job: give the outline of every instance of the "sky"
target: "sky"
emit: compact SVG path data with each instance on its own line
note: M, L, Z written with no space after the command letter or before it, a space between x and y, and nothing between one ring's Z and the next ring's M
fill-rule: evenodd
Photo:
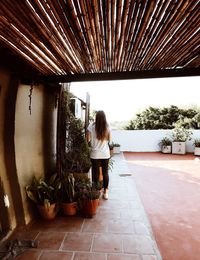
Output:
M187 107L196 106L200 107L200 77L179 77L175 78L144 79L130 80L111 81L83 82L75 82L71 83L70 90L73 94L85 101L87 91L90 96L90 104L91 110L103 110L105 111L108 122L119 121L128 121L134 118L137 113L142 111L150 106L157 107L167 107L171 105L175 105L179 107Z

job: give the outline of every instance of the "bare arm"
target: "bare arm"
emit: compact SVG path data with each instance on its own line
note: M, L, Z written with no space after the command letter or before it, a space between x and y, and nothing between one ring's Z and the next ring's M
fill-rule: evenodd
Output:
M87 129L86 135L86 139L88 143L89 143L91 139L91 135L89 131Z
M110 142L111 138L111 134L109 130L108 135L108 142Z

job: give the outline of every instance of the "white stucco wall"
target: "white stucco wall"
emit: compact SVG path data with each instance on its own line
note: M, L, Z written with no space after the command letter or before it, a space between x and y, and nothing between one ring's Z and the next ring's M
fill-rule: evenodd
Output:
M57 125L57 108L55 108L55 99L54 92L50 92L42 85L34 85L31 100L31 115L29 108L29 102L30 86L21 84L18 89L16 104L15 125L15 143L16 165L18 179L20 184L26 223L29 223L32 217L29 213L29 205L25 191L26 185L30 184L33 177L39 178L54 171L56 163L56 147ZM49 172L46 170L49 169Z
M121 151L140 152L155 152L160 151L159 143L162 138L171 134L171 130L112 130L112 141L121 145ZM194 150L194 148L192 144L194 139L196 138L200 138L200 130L193 130L192 140L186 142L186 152L192 153Z

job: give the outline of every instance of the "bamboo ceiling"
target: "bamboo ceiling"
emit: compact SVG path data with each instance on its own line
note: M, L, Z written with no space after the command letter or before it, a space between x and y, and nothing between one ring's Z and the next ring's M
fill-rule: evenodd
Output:
M0 0L0 42L12 50L31 64L40 72L45 75L65 75L91 73L114 72L144 71L153 70L171 69L200 68L200 0L79 0Z

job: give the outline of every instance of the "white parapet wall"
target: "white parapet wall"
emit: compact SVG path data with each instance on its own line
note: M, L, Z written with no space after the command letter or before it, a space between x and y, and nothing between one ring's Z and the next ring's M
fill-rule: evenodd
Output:
M156 152L160 151L159 143L162 138L166 136L170 137L171 131L172 130L112 130L112 141L121 145L121 151L138 152ZM186 152L191 153L195 152L194 151L193 141L196 137L200 139L200 130L193 130L192 140L186 142Z

